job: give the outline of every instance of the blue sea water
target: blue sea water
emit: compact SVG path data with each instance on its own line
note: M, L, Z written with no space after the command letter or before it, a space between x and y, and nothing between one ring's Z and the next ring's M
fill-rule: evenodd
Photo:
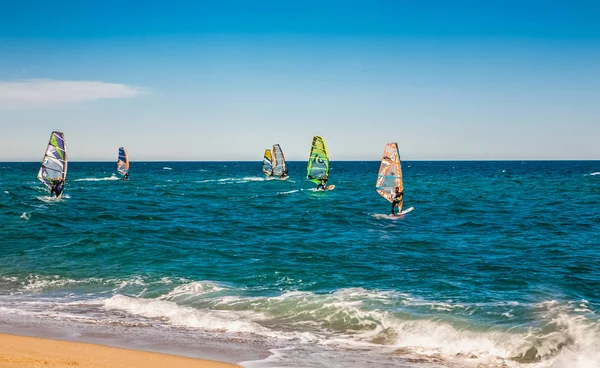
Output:
M38 163L0 163L0 331L89 341L232 361L247 367L582 367L600 367L600 162L404 162L405 206L416 209L402 218L389 217L390 204L374 191L379 162L333 162L330 178L334 191L317 192L305 178L306 163L289 162L290 180L265 180L258 162L133 162L129 182L115 175L116 163L70 163L64 199L50 199L48 190L36 180Z

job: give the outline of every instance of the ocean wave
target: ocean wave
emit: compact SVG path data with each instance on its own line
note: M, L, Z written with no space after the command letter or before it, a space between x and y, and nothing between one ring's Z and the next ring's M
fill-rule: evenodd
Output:
M600 175L600 172L594 172L592 173L586 175L593 176Z
M164 167L161 169L166 170L174 170L170 167Z
M159 299L166 300L172 300L179 299L188 300L191 298L195 297L225 290L229 289L216 283L208 281L200 282L193 281L195 282L186 283L178 286L174 289L168 293L159 297Z
M460 318L441 319L439 315L410 314L410 310L393 311L382 308L400 297L405 305L428 304L396 293L377 292L360 289L344 289L328 294L315 294L311 292L294 291L271 297L247 297L216 293L227 289L215 284L201 282L182 285L156 299L136 299L120 295L114 296L103 304L108 309L118 309L137 316L165 320L174 326L234 332L243 332L347 348L385 348L399 354L441 358L458 363L469 362L492 367L565 367L591 368L600 363L600 328L597 323L579 314L573 314L575 307L581 308L581 302L570 305L547 303L538 305L539 315L536 325L525 329L505 329L495 326L476 325ZM430 302L431 306L445 310L464 309L469 306L444 302ZM199 295L211 299L211 310L193 301ZM503 303L503 305L515 307L518 303Z
M468 303L449 300L426 300L402 292L348 288L326 293L316 293L309 291L287 291L271 296L255 296L255 291L207 280L195 281L180 278L135 276L121 279L90 278L78 280L56 276L30 275L24 279L14 276L0 276L0 284L19 284L18 289L27 293L86 285L102 285L102 291L95 294L89 302L65 303L54 301L48 311L53 317L82 316L69 310L87 303L86 307L102 308L106 311L97 323L108 323L117 316L130 316L138 323L147 323L154 326L161 325L221 332L244 333L287 341L303 342L335 348L381 351L385 354L440 360L461 366L470 364L488 367L587 368L600 366L600 322L593 312L593 305L586 300L563 302L550 300L539 303L521 303L514 301L479 303ZM498 316L510 317L526 315L527 324L497 325ZM114 295L106 297L107 289ZM19 308L28 307L20 301ZM96 319L100 314L96 311L93 315ZM494 317L485 319L490 313Z
M89 286L98 287L105 292L109 290L116 293L124 290L129 289L136 293L140 290L152 286L167 287L175 282L180 283L187 283L188 279L163 277L159 279L141 276L134 276L123 278L103 278L95 277L79 279L68 278L57 275L44 275L30 274L24 277L10 276L1 276L0 281L10 282L10 287L6 291L22 293L39 292L61 289L67 289L73 286Z
M104 307L108 310L122 310L134 315L154 319L167 320L172 326L199 328L215 331L231 332L259 333L266 329L261 326L248 320L248 316L242 316L242 312L207 310L199 310L191 307L181 306L174 302L162 300L146 299L141 298L137 299L121 295L116 295L104 301Z

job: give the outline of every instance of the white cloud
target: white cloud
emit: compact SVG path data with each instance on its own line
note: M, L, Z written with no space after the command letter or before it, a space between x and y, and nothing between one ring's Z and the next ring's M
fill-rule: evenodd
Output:
M50 105L68 103L73 103L103 99L126 98L133 97L146 91L145 89L129 85L113 83L108 83L100 81L72 81L50 80L26 80L15 82L0 82L0 109L17 109L41 107Z

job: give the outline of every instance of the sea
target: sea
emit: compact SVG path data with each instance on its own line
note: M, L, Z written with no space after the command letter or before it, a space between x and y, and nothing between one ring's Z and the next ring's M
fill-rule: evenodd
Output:
M332 162L329 183L335 185L334 191L315 191L315 184L306 180L306 162L288 162L289 180L266 180L259 162L132 162L130 180L121 180L114 162L70 162L64 197L56 200L36 178L40 163L0 163L0 332L96 343L232 362L247 367L447 367L600 368L600 161L559 161L403 162L404 208L415 207L404 216L390 217L391 205L374 190L379 162Z

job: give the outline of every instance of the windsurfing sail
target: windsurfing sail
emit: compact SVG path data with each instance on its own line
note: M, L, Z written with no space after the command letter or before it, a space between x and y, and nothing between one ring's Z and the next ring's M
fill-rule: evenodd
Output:
M280 177L287 176L287 170L284 155L279 144L275 144L272 149L273 157L273 175Z
M330 164L326 147L324 140L319 136L314 136L308 162L307 175L308 180L312 181L316 184L319 184L323 178L327 178L329 173Z
M129 158L127 152L127 151L124 147L120 147L118 151L118 159L117 168L118 172L122 175L124 175L129 172Z
M64 134L60 132L53 131L49 140L37 177L43 183L50 189L52 188L52 180L59 179L66 181L67 167L67 153Z
M266 176L271 176L273 172L273 165L272 160L273 162L271 151L270 149L266 149L264 153L262 168L264 174L268 175Z
M382 196L391 202L394 200L395 194L395 189L398 187L401 193L403 190L403 186L401 166L400 156L397 143L388 143L385 148L382 158L376 184L376 191ZM402 202L399 205L400 212L402 207Z

